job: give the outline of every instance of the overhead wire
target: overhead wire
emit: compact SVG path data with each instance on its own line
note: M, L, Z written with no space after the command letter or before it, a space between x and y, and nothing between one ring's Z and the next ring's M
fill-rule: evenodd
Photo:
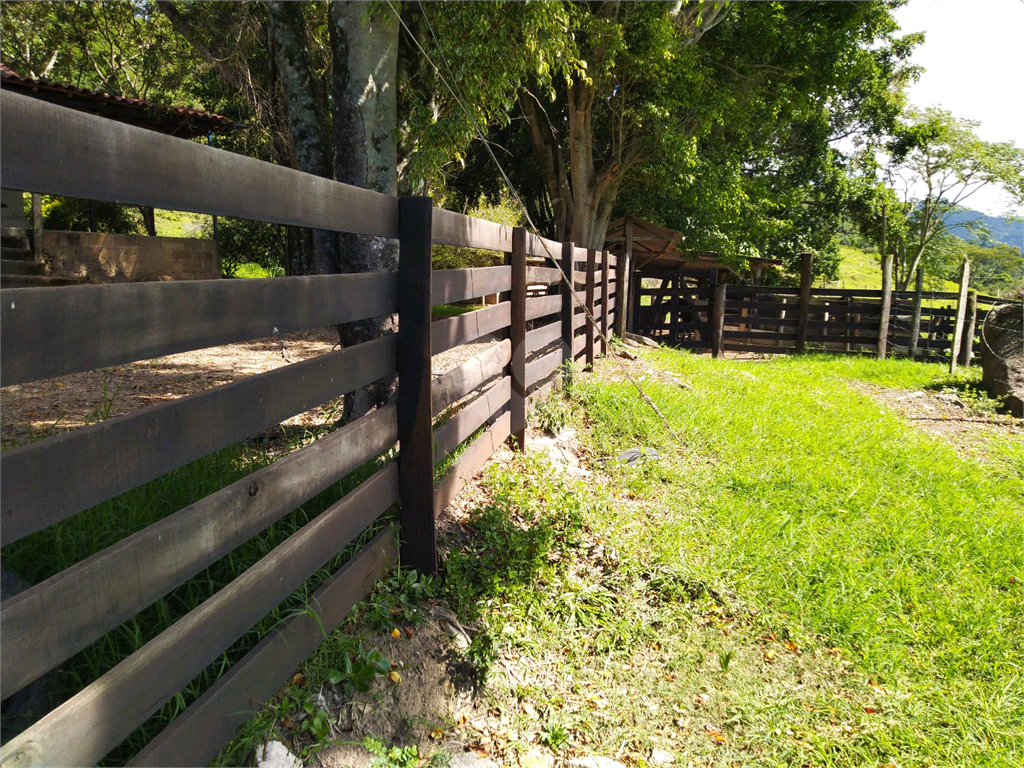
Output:
M470 123L501 176L509 192L522 211L532 233L536 235L548 257L558 271L562 282L567 286L569 294L581 307L593 329L603 342L606 350L610 345L610 339L603 331L583 299L578 295L571 277L566 275L560 260L554 256L533 220L527 207L491 147L476 119L464 102L460 92L456 92L458 85L452 86L409 28L391 1L385 0L399 22L468 119ZM666 429L676 442L682 446L683 442L666 417L620 359L614 358L626 380L637 390L643 400L662 421ZM452 80L456 78L438 42L422 1L417 1L429 34L437 46L439 55ZM607 303L607 295L601 299ZM624 307L620 307L618 311L624 311Z

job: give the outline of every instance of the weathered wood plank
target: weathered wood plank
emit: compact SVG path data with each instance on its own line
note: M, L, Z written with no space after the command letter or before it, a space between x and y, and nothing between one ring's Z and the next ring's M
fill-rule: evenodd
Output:
M506 411L495 422L468 447L435 487L434 496L434 518L440 517L449 504L465 487L492 454L506 441L510 434L511 416Z
M3 329L3 343L0 347L0 384L5 386L213 346L337 324L387 314L397 310L396 277L386 272L251 280L217 280L6 289L0 292L0 323Z
M261 374L5 452L0 457L0 534L5 543L10 543L210 453L396 371L396 337L392 335Z
M436 571L436 534L432 510L433 472L432 448L431 369L432 348L441 351L433 342L435 324L431 324L431 243L432 209L430 199L425 197L401 197L400 202L400 248L398 290L399 315L398 364L398 436L400 445L399 466L401 494L402 565L428 575Z
M506 252L511 249L511 227L457 213L436 207L433 211L432 242L436 243Z
M561 349L556 349L547 354L529 363L526 367L526 384L528 388L544 378L562 363L562 353Z
M435 416L461 399L501 372L511 359L511 343L508 339L503 341L470 358L457 367L436 378L432 384L432 412Z
M553 260L557 260L561 252L561 243L550 239L544 238L536 234L529 234L527 244L527 253L533 256L548 258Z
M575 337L573 344L573 359L579 356L581 352L585 351L586 345L586 336L581 334Z
M113 748L261 618L282 601L399 498L397 470L390 467L383 470L306 525L214 595L19 736L0 747L0 760L26 765L52 765L55 757L69 765L92 765Z
M561 274L559 270L555 268L546 267L528 266L527 271L526 280L529 285L541 284L548 285L554 284L561 281ZM555 252L556 258L561 249Z
M511 396L511 376L505 376L478 396L449 420L435 430L433 454L435 466L502 408L509 404Z
M4 129L0 156L6 188L86 199L243 218L318 229L342 231L393 238L398 236L398 201L394 197L304 173L285 167L70 109L5 90L0 107Z
M508 265L458 270L434 270L431 276L431 304L436 305L463 301L510 290L511 273Z
M562 300L560 295L550 295L531 298L527 299L526 304L526 320L531 320L555 314L560 312L562 307Z
M259 708L255 702L268 701L291 674L348 615L351 608L368 594L379 577L397 561L398 549L393 531L387 530L380 533L314 593L309 603L312 613L303 613L290 618L260 642L129 762L131 766L207 765L233 736L237 727L252 717Z
M557 321L527 333L525 337L525 348L527 356L555 341L561 338L561 323Z
M182 509L6 601L0 607L0 622L4 627L4 652L0 658L0 696L6 697L83 648L234 549L277 520L393 445L398 438L396 405L388 405ZM59 616L61 621L39 621L40 616Z
M508 301L487 308L436 321L431 324L431 345L433 354L438 354L509 326L511 322L511 309Z

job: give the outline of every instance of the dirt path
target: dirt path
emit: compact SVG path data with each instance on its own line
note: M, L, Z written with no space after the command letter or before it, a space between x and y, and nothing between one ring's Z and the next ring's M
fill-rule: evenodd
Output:
M963 457L977 460L986 461L990 446L994 440L1010 436L1019 443L1020 450L1024 453L1024 421L1008 415L979 411L973 408L970 402L962 399L954 392L938 392L926 390L916 390L912 391L886 388L864 383L851 383L855 388L869 395L927 434L945 440Z
M337 332L332 328L324 328L199 350L0 389L0 437L4 449L156 405L326 353L337 347ZM486 338L434 356L432 367L435 376L449 370L493 343L494 339ZM340 405L340 398L285 420L284 426L317 427L336 419Z

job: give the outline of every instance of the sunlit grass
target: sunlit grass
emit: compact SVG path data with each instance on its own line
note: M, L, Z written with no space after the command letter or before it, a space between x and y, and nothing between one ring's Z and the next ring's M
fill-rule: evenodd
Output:
M565 726L574 737L565 749L646 759L655 747L701 763L748 765L1018 765L1024 758L1022 514L1020 478L959 457L946 442L917 431L850 382L917 389L950 383L942 366L847 357L786 358L754 364L661 351L643 353L648 362L686 382L689 388L651 376L644 385L683 442L678 444L628 384L584 378L577 388L585 438L594 456L612 456L630 446L654 446L665 458L641 468L597 468L592 482L562 481L542 464L523 462L491 479L495 504L473 517L474 540L448 561L448 591L462 613L486 622L489 653L526 654L526 668L551 670L542 681L505 690L498 675L498 698L511 695L532 702L543 724ZM1021 458L1021 440L992 438L999 450Z

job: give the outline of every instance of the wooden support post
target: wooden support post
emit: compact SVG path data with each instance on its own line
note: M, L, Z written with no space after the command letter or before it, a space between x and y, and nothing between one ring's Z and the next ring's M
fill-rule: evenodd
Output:
M607 339L609 331L609 255L607 250L602 250L602 295L601 318L601 356L607 355Z
M853 344L848 340L845 345L845 352L850 354L853 350ZM852 321L852 316L848 308L845 317L845 322L849 325ZM853 296L848 296L845 301L848 307L853 304ZM856 330L848 331L847 339L851 336L857 336Z
M400 250L398 280L399 330L397 346L398 396L399 481L401 505L401 559L404 566L428 574L436 570L436 542L435 538L431 395L431 248L432 203L429 197L402 197L399 201L399 224Z
M916 283L913 310L912 324L908 349L908 355L911 360L915 359L920 336L922 305L923 283L923 268L919 267L916 272Z
M525 341L526 327L525 310L526 294L526 229L522 227L514 227L512 234L511 275L510 336L512 347L510 366L511 386L510 414L511 418L511 432L508 440L511 448L521 452L525 450L526 405L526 346Z
M876 358L883 361L886 357L891 306L893 256L886 253L886 206L882 206L881 266L882 270L882 290L880 304L880 320L876 350Z
M961 339L959 363L961 366L969 367L973 354L973 345L977 316L977 305L978 299L977 292L973 289L968 291L965 323Z
M716 358L724 356L724 323L726 296L726 287L725 283L713 285L712 298L710 310L711 338L712 355Z
M42 240L42 230L41 195L37 193L31 193L31 210L32 240L33 258L36 263L43 263Z
M961 345L961 337L963 330L967 307L967 298L970 275L970 261L965 259L962 267L955 323L951 340L950 374L956 373Z
M812 281L812 253L806 252L800 254L801 263L800 286L800 298L799 313L797 325L796 353L800 354L806 352L806 340L810 305Z
M637 310L635 306L639 304L639 292L633 290L633 284L636 279L633 255L633 221L627 216L625 226L626 243L624 259L620 258L621 275L617 290L619 307L616 318L616 324L619 335L623 338L626 331L636 332L637 328L635 319Z
M562 257L561 264L562 270L567 279L562 281L561 286L562 301L561 318L563 357L563 364L569 364L563 372L563 385L572 373L567 369L573 362L575 300L573 279L575 247L573 242L563 242L562 247Z
M596 250L588 247L587 251L586 274L586 291L585 298L587 313L587 319L585 327L586 335L586 342L585 353L587 366L592 368L595 357L595 342L594 311L595 288Z

